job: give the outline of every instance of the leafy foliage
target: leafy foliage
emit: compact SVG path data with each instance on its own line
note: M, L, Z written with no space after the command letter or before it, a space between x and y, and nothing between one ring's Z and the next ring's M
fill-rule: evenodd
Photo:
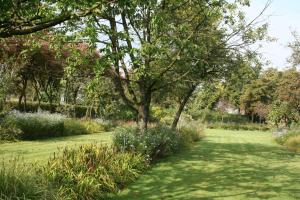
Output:
M300 114L292 105L287 102L276 101L271 105L271 109L268 115L268 119L272 122L277 126L279 126L282 122L285 126L290 127L293 122L298 122L300 119Z
M202 131L198 130L197 129L193 130L189 128L182 128L182 132L174 131L164 126L160 126L149 128L146 132L142 133L135 127L126 127L117 129L113 139L113 142L117 149L120 151L138 152L144 155L148 158L150 162L154 162L161 158L168 156L177 152L186 146L196 141L200 138Z

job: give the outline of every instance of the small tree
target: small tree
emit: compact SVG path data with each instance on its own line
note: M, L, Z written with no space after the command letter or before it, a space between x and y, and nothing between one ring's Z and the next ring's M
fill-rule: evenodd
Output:
M271 106L270 111L268 115L268 119L278 127L281 123L282 124L286 125L284 126L289 128L293 122L296 122L300 120L300 118L299 114L296 109L295 109L287 102L275 101Z
M264 104L260 102L259 102L254 106L253 111L259 118L259 121L261 124L263 120L266 119L266 118L268 114L269 108L268 110L268 105Z

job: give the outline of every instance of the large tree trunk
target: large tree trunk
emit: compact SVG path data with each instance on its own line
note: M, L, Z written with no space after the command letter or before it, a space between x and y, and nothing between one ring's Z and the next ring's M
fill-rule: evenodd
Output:
M146 105L141 105L140 107L138 117L139 115L139 127L143 133L146 129L147 131L149 119L150 108L150 104Z
M175 130L177 126L181 115L188 101L192 95L195 90L197 86L198 85L192 85L183 97L183 98L179 104L178 110L177 111L174 117L171 127L174 131Z
M24 94L24 111L27 112L27 102L26 91Z
M19 109L25 112L26 112L26 95L27 83L27 79L23 79L22 82L21 95L20 93L18 104ZM24 103L22 107L22 101L24 98Z
M22 104L23 94L20 94L19 98L18 99L18 108L21 112L22 110Z
M148 127L149 118L150 114L151 94L150 89L149 91L145 91L143 87L141 87L141 102L139 106L138 112L139 120L139 126L142 132L146 131Z

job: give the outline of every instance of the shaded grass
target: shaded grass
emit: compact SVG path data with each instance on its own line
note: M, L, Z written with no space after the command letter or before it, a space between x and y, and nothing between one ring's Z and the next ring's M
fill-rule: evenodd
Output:
M94 143L97 142L106 144L111 142L111 138L112 134L109 132L102 133L89 135L72 136L55 138L41 140L31 141L23 141L11 143L0 144L0 161L4 160L5 163L15 157L18 157L26 162L45 161L49 158L50 155L58 150L58 148L63 148L67 146L70 146Z
M254 131L236 131L214 130L206 130L207 138L199 142L190 150L169 158L155 166L127 189L122 192L113 199L131 200L138 199L170 199L174 200L189 199L296 199L300 199L300 156L287 151L274 143L272 138L271 133Z

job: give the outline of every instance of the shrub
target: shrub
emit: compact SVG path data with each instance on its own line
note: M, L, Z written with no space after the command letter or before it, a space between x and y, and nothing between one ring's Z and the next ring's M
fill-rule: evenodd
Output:
M66 119L64 123L64 135L75 135L90 134L99 133L107 131L109 131L113 126L110 122L99 120L86 120Z
M43 112L44 113L26 113L12 112L4 118L4 122L3 123L7 126L11 126L21 130L22 134L20 136L21 139L34 139L48 137L58 136L62 136L63 135L64 127L64 121L65 117L61 115L57 114L51 114Z
M100 118L96 118L95 120L94 118L94 122L98 123L97 124L101 126L104 131L111 131L116 125L112 123L112 122L108 120L104 120Z
M22 135L22 131L16 127L12 124L11 125L7 124L1 124L0 127L0 141L15 141L21 138L19 137Z
M87 106L77 105L66 104L62 105L57 104L53 104L52 107L55 110L53 111L64 115L74 114L75 115L74 117L80 118L85 117L88 107ZM9 108L12 110L17 110L23 112L38 112L38 103L36 102L32 102L28 101L26 105L26 109L25 111L23 106L20 108L17 101L8 101L7 103ZM50 112L51 111L51 107L49 103L43 102L41 102L40 107L41 110ZM94 117L96 116L95 109L94 107L91 114L93 118Z
M282 135L279 135L279 137L276 137L275 140L278 144L283 145L286 143L289 138L300 135L300 130L294 129L296 130L290 130L286 133Z
M135 127L125 127L117 129L113 139L113 143L119 151L139 152L140 153L148 158L150 162L153 162L160 158L162 158L172 154L180 150L185 143L182 137L179 132L171 130L171 129L164 126L158 126L156 127L150 128L146 131L142 133Z
M0 140L6 140L13 141L17 139L23 139L28 140L44 138L61 136L80 135L87 134L98 133L110 130L113 125L110 122L97 120L83 120L73 119L67 118L62 115L58 114L51 114L46 112L38 113L27 113L11 112L5 117L1 123L0 130Z
M144 157L139 154L119 152L112 148L105 146L98 146L94 144L82 146L76 149L64 149L61 153L50 158L48 163L44 170L45 175L52 184L59 186L59 195L74 199L83 199L87 200L92 199L104 199L111 193L116 193L127 184L137 178L142 171L146 169L148 165Z
M18 160L14 160L7 163L2 163L0 170L0 199L6 200L17 199L30 199L34 200L34 199L38 200L43 199L56 199L54 190L47 185L45 181L43 176L38 175L32 166L27 166L19 164Z
M295 152L300 153L300 134L299 134L297 135L296 135L289 137L285 143L284 144L288 149Z
M204 131L203 127L198 124L196 123L198 122L193 122L195 123L189 123L179 126L178 130L183 138L183 140L185 144L185 146L189 146L195 142L196 142L203 138L204 136L203 129Z
M79 121L80 120L70 119L66 119L64 122L64 126L63 135L67 136L72 135L79 135L88 134L89 132L84 124Z

